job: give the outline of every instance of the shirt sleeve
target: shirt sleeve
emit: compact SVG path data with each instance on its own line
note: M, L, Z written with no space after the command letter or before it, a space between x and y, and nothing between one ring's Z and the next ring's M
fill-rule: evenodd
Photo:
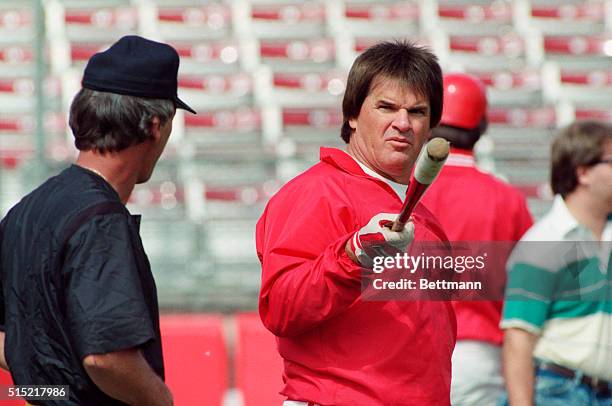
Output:
M262 285L259 302L260 315L265 326L277 336L292 336L300 334L341 313L357 300L360 294L360 278L361 268L350 259L345 252L345 244L355 231L354 216L338 196L332 196L319 185L305 185L305 187L293 187L271 200L257 226L257 248L262 267Z
M127 215L116 213L96 216L78 229L69 241L63 271L65 283L66 312L68 327L78 354L81 359L90 354L101 354L139 346L155 338L153 326L146 304L142 290L137 262L132 244Z
M534 334L539 335L544 324L548 318L549 310L556 283L556 274L550 270L525 262L517 261L510 265L503 313L500 325L502 329L513 328L520 328Z

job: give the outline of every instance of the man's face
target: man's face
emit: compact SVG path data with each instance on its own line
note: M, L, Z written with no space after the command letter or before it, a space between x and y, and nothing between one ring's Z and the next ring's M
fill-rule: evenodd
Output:
M349 141L348 148L349 153L370 168L381 175L400 183L408 184L411 169L424 143L428 138L430 131L430 108L428 99L413 92L410 88L403 87L396 80L379 77L374 79L370 92L362 104L358 117L348 121L354 131Z
M157 162L164 150L172 130L172 124L174 116L167 120L165 124L153 124L158 127L153 131L159 131L159 135L150 140L149 148L146 155L143 159L144 160L143 169L138 179L137 183L146 183L150 178Z
M601 162L588 168L585 173L583 180L587 185L592 196L596 198L598 202L601 202L612 213L612 141L607 141L604 145L602 151Z

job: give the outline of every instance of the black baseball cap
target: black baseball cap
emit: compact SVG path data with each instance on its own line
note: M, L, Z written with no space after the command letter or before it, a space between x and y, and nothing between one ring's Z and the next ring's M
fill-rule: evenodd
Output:
M97 53L90 58L85 69L82 81L82 86L87 89L146 98L167 99L173 100L177 108L183 109L195 114L194 110L178 98L177 91L177 77L179 65L179 57L177 51L170 45L153 41L134 35L123 37L105 51Z

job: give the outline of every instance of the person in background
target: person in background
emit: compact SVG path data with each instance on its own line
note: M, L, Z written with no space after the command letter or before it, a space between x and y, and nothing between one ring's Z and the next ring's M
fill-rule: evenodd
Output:
M551 184L555 197L551 210L526 233L513 252L508 264L509 274L501 326L504 330L503 365L510 406L548 405L588 405L593 406L612 405L612 297L610 289L612 278L612 126L608 123L593 121L579 121L562 130L552 143L551 160Z
M440 125L432 131L432 137L441 137L451 142L451 153L438 177L423 197L422 202L439 220L450 241L502 241L517 242L533 223L523 195L509 184L477 168L474 157L474 147L488 127L486 87L477 77L463 73L444 74L444 101ZM499 327L502 307L501 296L499 301L453 301L457 319L457 343L452 357L453 371L451 389L451 402L454 406L495 405L503 392L503 380L501 372L501 349L503 334ZM505 273L501 273L498 278L505 278Z
M173 404L172 395L165 384L156 287L139 234L140 216L132 216L125 206L135 185L148 181L170 135L176 108L191 109L177 97L178 54L171 46L135 36L125 36L105 51L93 55L85 69L80 90L71 104L69 121L79 153L76 163L45 182L12 208L0 224L0 338L6 359L0 358L2 368L9 368L15 385L66 385L68 389L66 400L30 400L33 405L108 405L169 406Z

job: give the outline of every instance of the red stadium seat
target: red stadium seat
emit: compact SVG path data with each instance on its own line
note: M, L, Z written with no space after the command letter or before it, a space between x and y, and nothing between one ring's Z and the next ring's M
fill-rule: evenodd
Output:
M545 34L593 34L604 31L604 23L605 9L604 2L596 0L594 1L589 1L560 4L547 3L543 4L532 4L528 13L527 24L532 28L536 29Z
M347 1L344 9L343 24L346 30L354 36L368 36L377 37L379 41L383 37L413 37L419 33L419 22L420 12L418 4L415 2L398 1L394 2L374 3L354 2Z
M495 34L501 32L508 31L512 28L513 20L512 21L513 13L511 2L468 2L452 2L448 3L440 2L437 12L438 25L441 29L450 34Z
M259 111L252 108L244 107L231 110L207 111L198 112L198 115L185 115L185 127L187 132L195 130L206 131L206 130L218 132L219 131L224 131L241 132L258 130L261 126L261 115Z
M0 386L9 385L13 385L13 382L10 375L11 374L6 371L2 370L0 370ZM4 406L22 406L24 405L24 401L22 400L2 400L0 403Z
M489 102L491 106L499 105L528 106L538 105L542 104L542 77L540 71L535 69L501 69L497 70L470 70L469 73L474 75L480 79L487 87L487 93Z
M179 405L200 405L221 406L228 383L228 376L227 353L225 345L223 330L223 317L215 315L168 315L161 316L161 327L166 373L166 381L174 396L174 404Z
M556 113L554 107L540 107L538 108L490 108L488 114L489 124L496 125L514 127L547 128L556 126Z
M584 71L566 71L561 72L560 80L563 85L590 86L600 88L603 86L612 86L612 70L606 71L602 70Z
M103 7L85 7L66 7L64 10L64 26L66 35L69 40L78 40L83 41L87 40L96 41L104 40L113 42L118 38L124 35L137 33L138 21L138 11L135 7L127 6Z
M450 59L456 64L460 65L469 70L501 70L505 69L516 70L524 69L527 64L528 53L527 52L527 43L523 37L514 32L510 32L505 34L477 35L451 34L448 39L448 50L450 54Z
M282 374L283 368L282 359L278 353L275 337L262 324L257 313L244 313L236 315L237 333L237 338L234 365L236 377L236 386L242 393L244 401L244 406L259 406L280 405L285 398L278 393L283 387Z
M252 2L249 23L251 32L258 38L316 38L322 36L325 32L325 23L326 13L325 6L322 2L314 1L304 2L296 1L280 4L273 2L268 3L262 2Z
M241 58L238 44L236 40L228 39L216 39L214 40L197 41L192 40L188 41L184 40L170 41L170 44L175 47L181 59L181 74L187 75L192 74L199 75L212 72L225 73L235 72L239 69Z
M189 6L158 6L157 21L161 36L166 40L177 39L216 38L228 37L231 26L231 11L228 5L221 4L205 4L207 5Z
M312 107L337 106L341 101L340 97L344 92L346 84L346 73L333 70L319 73L315 72L293 73L274 73L272 79L273 93L272 98L280 107Z
M70 44L70 59L72 65L82 65L86 64L89 59L96 53L105 50L112 45L112 42L74 42Z
M22 9L12 9L0 10L0 30L14 31L19 29L23 27L31 27L33 22L33 16L31 10L27 8Z
M547 54L568 55L572 56L579 55L604 56L609 56L612 52L611 47L612 35L600 35L584 36L576 35L572 36L552 35L546 35L544 38L544 49Z
M531 69L533 70L509 70L487 71L477 71L469 72L479 78L485 85L491 88L501 90L519 89L532 90L539 90L542 84L540 74L537 70Z
M263 63L267 64L275 71L286 71L290 65L292 71L310 72L319 71L326 71L332 68L335 63L336 53L334 40L331 38L317 38L315 39L292 40L282 39L263 39L259 41L260 57Z
M338 126L342 124L342 115L338 108L316 109L287 108L282 111L283 125L285 127L303 127L326 128L338 128Z
M0 64L16 65L30 63L34 60L34 53L32 47L28 45L0 44Z
M234 108L248 104L251 100L253 89L253 78L247 73L211 74L200 75L202 74L185 75L180 75L178 79L179 93L184 100L198 112L206 110L230 108Z
M575 107L575 118L578 120L587 120L585 119L594 120L600 120L609 122L612 121L612 109L608 108L600 108L592 107L594 108L579 107Z

